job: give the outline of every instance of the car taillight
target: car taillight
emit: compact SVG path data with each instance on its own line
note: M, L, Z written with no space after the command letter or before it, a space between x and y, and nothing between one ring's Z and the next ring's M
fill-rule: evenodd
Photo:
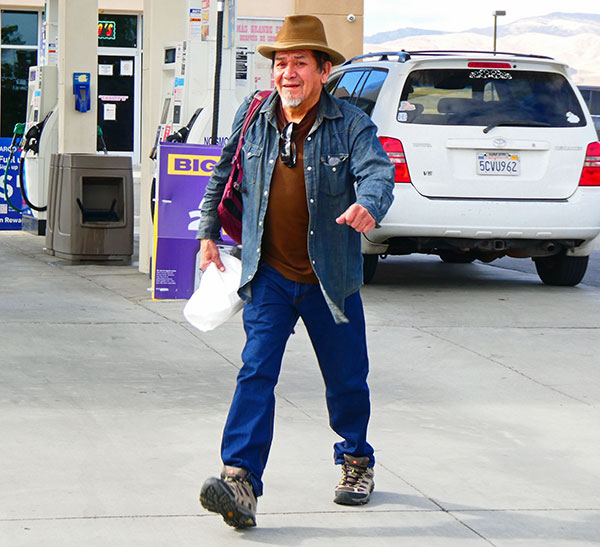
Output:
M600 186L600 142L593 142L588 145L586 155L582 172L579 183L580 186Z
M410 183L411 180L402 144L400 140L389 137L379 137L384 149L388 155L389 159L395 165L395 177L394 181L397 183Z

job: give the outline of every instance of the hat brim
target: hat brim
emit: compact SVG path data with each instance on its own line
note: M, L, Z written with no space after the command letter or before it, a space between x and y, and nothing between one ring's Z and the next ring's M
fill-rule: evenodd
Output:
M346 59L342 54L334 50L319 43L305 42L307 43L299 43L295 41L295 42L289 44L281 43L277 44L276 42L271 45L258 45L257 50L261 55L269 59L273 59L273 54L279 51L308 50L316 50L327 54L334 66L344 63Z

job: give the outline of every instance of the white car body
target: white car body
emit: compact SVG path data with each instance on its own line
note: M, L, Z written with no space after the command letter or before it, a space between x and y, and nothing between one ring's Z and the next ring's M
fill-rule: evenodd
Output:
M555 256L589 256L600 231L600 186L579 185L585 163L591 170L600 168L597 148L587 148L597 140L593 121L579 92L570 79L566 65L547 58L509 54L438 52L401 53L397 54L362 56L343 65L332 72L328 85L333 94L344 97L350 77L337 79L347 71L376 70L380 81L384 70L387 74L371 108L364 108L378 127L378 136L401 142L401 153L391 153L389 158L408 167L409 181L395 183L394 202L381 224L363 237L362 251L365 256L418 252L461 255L488 261L506 255L539 259ZM545 91L546 80L570 101L563 116L552 112L551 123L518 120L524 113L531 95L509 103L498 98L501 91L509 97L528 86ZM361 93L367 88L368 76L364 76L361 92L358 84L349 100L361 107ZM482 124L476 120L491 116L493 108L499 120L507 125ZM450 119L461 119L461 125L451 124ZM461 82L469 84L468 89L459 87ZM441 85L448 80L448 89Z

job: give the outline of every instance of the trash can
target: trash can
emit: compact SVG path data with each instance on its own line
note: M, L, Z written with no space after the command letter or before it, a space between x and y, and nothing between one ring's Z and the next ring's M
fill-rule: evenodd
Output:
M49 196L46 232L46 253L72 261L130 261L133 254L133 180L131 157L71 153L52 155L49 178Z

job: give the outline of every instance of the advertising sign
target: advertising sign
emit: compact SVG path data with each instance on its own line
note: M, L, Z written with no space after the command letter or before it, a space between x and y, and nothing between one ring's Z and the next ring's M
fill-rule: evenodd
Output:
M16 151L12 158L10 168L6 174L6 167L10 154L10 150L11 138L0 138L0 230L22 230L22 213L12 208L7 201L9 201L17 208L23 209L23 202L21 193L18 182L18 165L20 156L20 152Z
M253 63L253 70L249 72L254 77L254 82L249 82L251 89L274 89L271 61L256 52L256 45L274 42L277 34L283 23L283 19L269 18L238 17L237 21L236 80L246 80L249 76L248 64Z
M221 155L221 147L217 146L167 143L160 143L158 156L159 160L159 174L154 226L153 299L186 299L190 297L197 286L199 274L199 254L200 242L195 238L199 226L201 205L206 187L213 170ZM223 234L221 241L225 244L236 245L231 239Z

